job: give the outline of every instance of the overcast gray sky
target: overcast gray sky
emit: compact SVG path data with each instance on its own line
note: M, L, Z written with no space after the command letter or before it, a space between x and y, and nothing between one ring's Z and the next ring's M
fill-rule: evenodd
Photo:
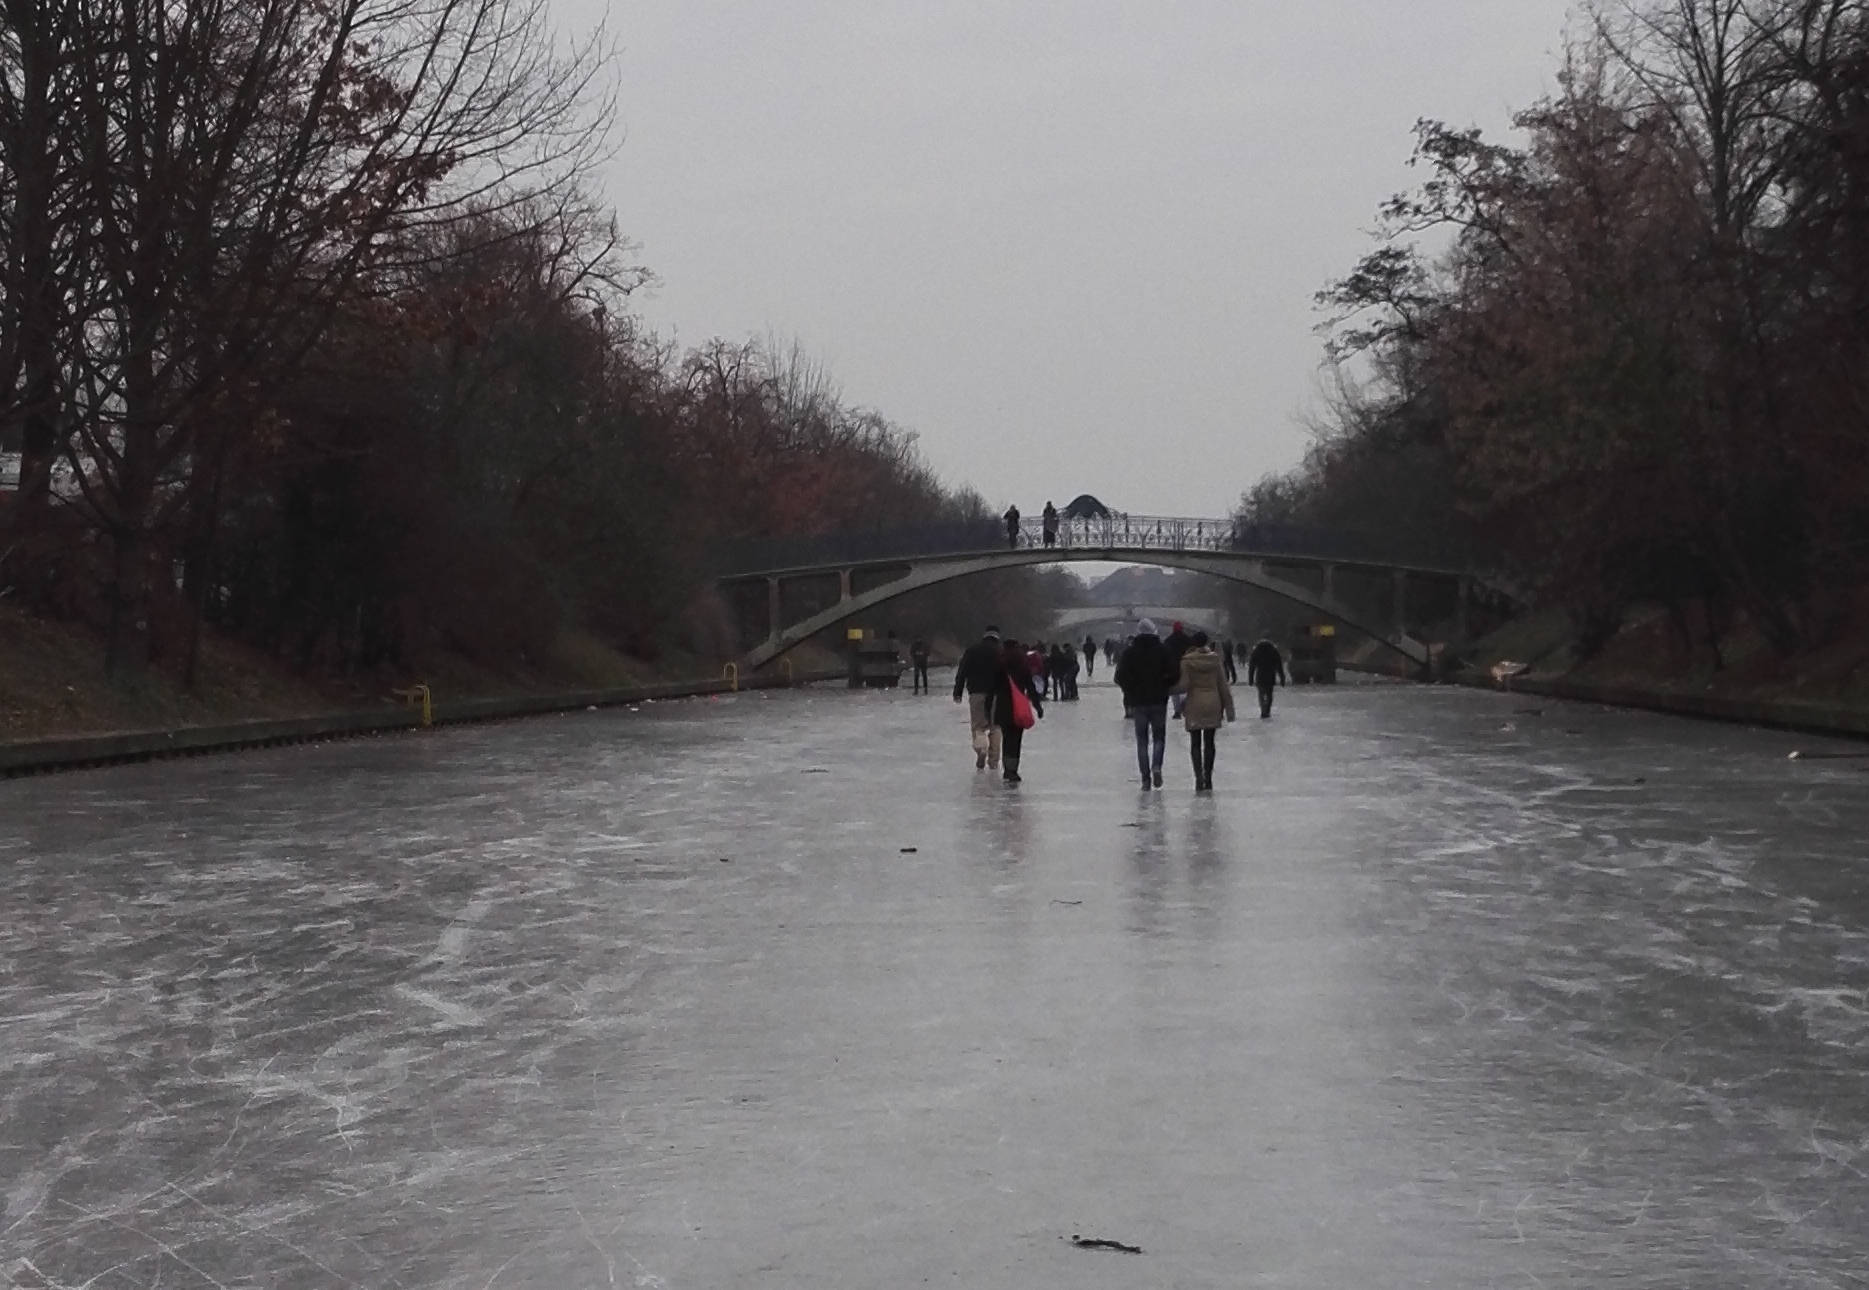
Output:
M1365 251L1377 202L1409 183L1410 126L1421 115L1503 131L1511 112L1552 89L1569 0L1193 0L1183 3L867 0L618 0L607 16L621 47L621 147L607 177L609 197L660 285L637 301L650 326L688 347L713 336L795 339L828 366L847 397L913 429L942 478L1029 510L1088 491L1129 512L1219 515L1261 474L1295 465L1309 440L1302 416L1316 406L1321 352L1312 294ZM555 0L573 27L604 11L601 0Z

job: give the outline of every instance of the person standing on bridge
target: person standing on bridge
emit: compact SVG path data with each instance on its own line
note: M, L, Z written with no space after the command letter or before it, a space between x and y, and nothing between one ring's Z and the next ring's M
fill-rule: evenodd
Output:
M1082 650L1084 658L1084 676L1088 681L1094 674L1094 667L1098 648L1094 637L1087 636L1083 643Z
M1180 677L1178 663L1170 657L1153 621L1145 618L1139 623L1136 637L1121 654L1113 678L1123 694L1124 705L1134 723L1138 767L1144 789L1161 787L1168 698Z
M1261 638L1253 647L1249 656L1247 674L1248 684L1256 688L1259 699L1261 718L1266 720L1271 714L1274 684L1287 684L1287 677L1281 652L1270 639Z
M911 642L910 651L912 666L912 693L929 694L929 678L928 671L930 655L930 648L926 638L918 636Z
M1174 690L1185 698L1182 715L1189 742L1197 792L1213 790L1212 778L1216 752L1216 733L1222 722L1236 720L1233 697L1221 664L1205 632L1196 631L1191 638L1190 648L1180 661L1180 675Z
M1009 506L1004 518L1010 548L1016 550L1018 546L1021 516L1016 504Z
M1055 548L1058 532L1058 513L1052 502L1048 500L1042 513L1042 531L1043 543L1046 548Z
M1001 732L992 719L992 699L998 687L1003 668L1001 639L997 627L988 626L981 639L964 652L957 667L953 695L954 703L961 703L964 694L968 702L971 744L976 756L976 769L998 768L1001 760Z

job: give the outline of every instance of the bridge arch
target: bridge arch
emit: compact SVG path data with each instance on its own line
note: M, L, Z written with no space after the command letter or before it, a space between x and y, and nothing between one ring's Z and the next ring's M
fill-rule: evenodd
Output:
M1142 564L1203 573L1252 586L1329 617L1363 633L1422 669L1429 665L1429 648L1397 627L1385 628L1372 622L1369 615L1324 592L1320 594L1269 571L1267 556L1246 552L1165 549L1121 551L1082 547L1026 549L842 563L821 567L796 568L724 577L722 585L760 581L771 583L776 602L778 582L792 578L838 575L846 593L837 603L790 626L777 629L744 657L749 671L770 663L811 637L912 592L976 574L1013 567L1075 562ZM858 593L850 593L853 576L864 571L888 571L906 569L904 575ZM1279 565L1308 565L1326 569L1356 565L1360 562L1279 554L1274 558ZM1399 577L1410 572L1443 578L1457 576L1441 570L1409 570L1394 566L1369 566L1387 569Z

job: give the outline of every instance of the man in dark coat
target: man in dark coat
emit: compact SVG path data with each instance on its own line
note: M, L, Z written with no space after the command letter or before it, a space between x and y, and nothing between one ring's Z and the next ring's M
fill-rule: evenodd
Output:
M1179 678L1179 663L1169 653L1152 620L1143 619L1133 642L1122 652L1113 677L1122 692L1126 709L1134 723L1138 765L1144 789L1161 787L1168 699Z
M1021 517L1016 504L1010 506L1004 516L1004 520L1010 548L1017 549Z
M1222 659L1225 676L1229 684L1237 684L1238 680L1233 641L1224 640L1220 643L1219 652Z
M1253 647L1249 656L1247 673L1248 683L1257 689L1262 719L1269 718L1272 705L1274 685L1288 683L1281 652L1271 640L1262 637Z
M991 707L993 697L998 691L1004 669L1001 637L996 627L987 626L982 639L964 651L957 667L953 695L954 703L960 703L965 694L969 705L970 738L976 757L976 770L1000 765L1001 741L999 728L993 723Z

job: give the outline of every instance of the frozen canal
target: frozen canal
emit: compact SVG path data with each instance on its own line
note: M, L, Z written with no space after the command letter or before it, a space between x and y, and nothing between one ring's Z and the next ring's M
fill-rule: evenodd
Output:
M0 783L0 1286L37 1287L1008 1287L1859 1287L1869 1280L1869 761L1785 759L1820 740L1454 690L1367 684L1282 692L1276 718L1223 731L1216 795L1196 799L1178 743L1164 793L1139 793L1113 692L1095 685L1030 736L1019 789L972 769L961 708L902 694L764 694ZM1073 1236L1140 1246L1143 1254L1074 1245Z

